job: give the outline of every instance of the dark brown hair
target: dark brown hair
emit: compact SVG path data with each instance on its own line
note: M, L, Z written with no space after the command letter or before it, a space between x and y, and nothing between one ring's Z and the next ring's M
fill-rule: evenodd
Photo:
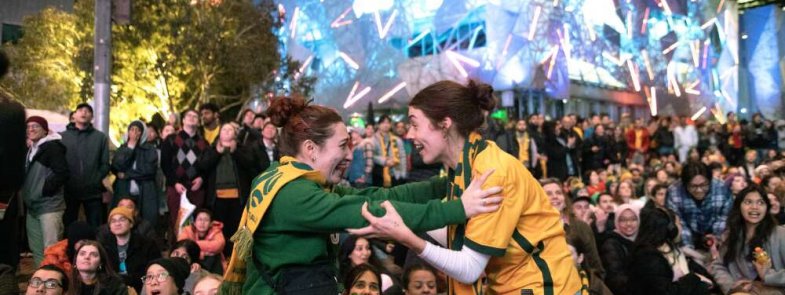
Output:
M98 268L96 272L96 281L93 294L98 294L103 288L103 284L107 283L110 278L114 278L119 280L119 276L116 273L114 268L110 264L109 257L103 246L99 242L92 240L84 240L75 253L76 253L72 259L72 263L71 287L68 294L81 294L84 283L82 281L77 265L77 259L78 253L84 246L94 246L98 251L100 260Z
M267 110L267 114L274 125L282 128L279 137L279 149L282 155L289 156L296 156L299 150L300 145L306 140L310 140L322 147L327 138L333 135L332 125L336 123L342 122L340 115L333 109L317 105L309 105L302 97L277 97L272 99L269 109Z
M430 85L418 92L409 104L409 106L422 110L424 114L428 117L434 126L437 126L444 118L448 117L454 121L459 134L465 137L482 126L484 122L485 118L483 111L492 111L495 107L496 103L493 93L493 89L490 85L470 80L466 86L460 84L452 81L445 80Z

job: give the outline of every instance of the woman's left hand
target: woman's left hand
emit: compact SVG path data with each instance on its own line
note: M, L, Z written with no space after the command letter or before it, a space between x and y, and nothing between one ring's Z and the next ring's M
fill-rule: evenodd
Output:
M410 235L414 236L414 233L406 226L398 212L389 201L384 201L379 205L387 211L383 217L376 217L368 211L368 204L367 202L363 204L361 211L362 216L368 221L370 225L366 227L358 229L349 229L347 230L350 234L372 238L392 239L398 241Z

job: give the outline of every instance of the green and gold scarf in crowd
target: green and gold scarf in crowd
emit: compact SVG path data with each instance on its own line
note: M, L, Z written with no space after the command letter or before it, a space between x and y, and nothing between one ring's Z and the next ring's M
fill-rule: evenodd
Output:
M399 166L400 160L400 156L396 139L397 137L389 133L388 134L389 138L390 150L388 150L387 142L385 142L384 137L380 132L377 136L379 141L381 154L386 159L391 159L393 162L393 167ZM392 177L390 173L391 167L386 166L386 162L383 168L383 182L382 187L388 188L392 186Z
M475 157L486 148L487 144L480 134L472 132L469 136L464 144L462 152L462 156L454 170L450 169L448 173L448 199L451 200L459 199L471 182ZM448 284L448 295L465 294L482 294L482 283L479 281L471 285L461 283L453 279L449 279ZM450 250L460 251L463 246L465 230L465 224L448 226L447 244Z
M318 171L312 170L306 165L298 162L292 157L285 156L280 159L280 165L273 169L266 171L254 179L252 186L252 191L240 221L238 231L230 238L234 245L233 252L224 276L224 281L220 289L221 294L238 295L242 293L242 288L246 278L246 269L248 260L252 259L253 235L259 226L267 210L280 189L289 182L302 177L316 182L321 185L325 185L325 179Z

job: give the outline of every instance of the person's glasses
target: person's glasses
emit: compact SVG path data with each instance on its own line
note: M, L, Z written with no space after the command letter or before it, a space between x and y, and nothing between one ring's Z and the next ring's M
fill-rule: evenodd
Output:
M38 288L43 285L46 289L55 289L63 286L61 284L58 280L54 279L43 280L37 277L34 277L29 280L29 287Z
M161 283L165 282L168 277L169 277L169 273L167 272L161 272L161 273L153 275L148 275L141 277L143 284L150 284L154 281Z
M709 188L709 184L707 181L706 183L698 184L692 184L688 185L688 189L692 190L693 191L707 191Z

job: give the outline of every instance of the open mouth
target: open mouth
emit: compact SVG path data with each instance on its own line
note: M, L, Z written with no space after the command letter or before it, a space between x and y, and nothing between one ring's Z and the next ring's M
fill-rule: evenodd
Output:
M756 218L754 219L760 218L762 214L759 212L749 212L748 215L752 218Z
M159 290L151 290L150 293L152 295L158 295L162 292Z
M414 143L414 147L418 152L422 152L423 148L424 148L422 144L418 143Z

